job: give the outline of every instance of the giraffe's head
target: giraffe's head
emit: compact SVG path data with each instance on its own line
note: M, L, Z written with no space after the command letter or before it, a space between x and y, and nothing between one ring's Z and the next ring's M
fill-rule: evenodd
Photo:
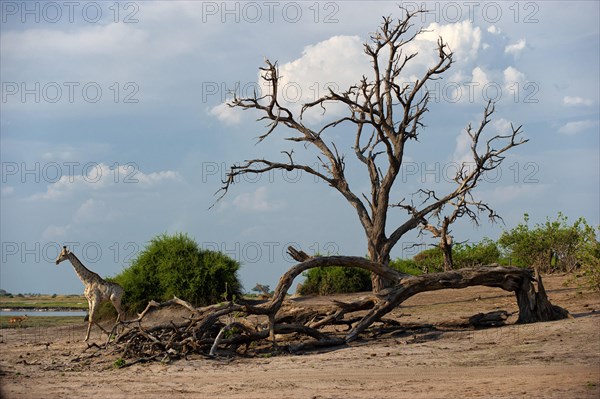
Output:
M57 265L61 262L68 259L67 255L70 253L66 246L63 246L61 253L58 256L55 262L56 262L56 266Z

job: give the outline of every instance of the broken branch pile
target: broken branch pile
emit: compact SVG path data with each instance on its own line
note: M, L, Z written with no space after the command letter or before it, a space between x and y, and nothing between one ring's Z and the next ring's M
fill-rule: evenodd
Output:
M515 293L519 309L519 324L560 319L570 316L567 311L549 302L539 275L534 276L530 269L493 265L462 269L419 276L405 275L378 263L359 257L340 256L320 257L309 257L290 248L290 254L300 262L282 276L271 300L263 303L239 302L230 302L198 308L178 298L162 303L151 301L138 318L121 323L124 330L106 345L107 349L125 359L132 359L136 362L154 360L175 360L194 354L212 357L219 355L232 356L246 355L253 356L274 351L296 353L321 347L332 347L346 344L354 340L404 301L417 293L450 288L462 288L478 285L501 288ZM390 281L391 287L380 292L351 303L335 302L334 306L319 308L305 308L291 300L286 300L287 293L295 278L307 269L330 266L359 267L377 274ZM184 322L170 322L143 328L142 322L146 316L157 309L180 305L191 312ZM342 332L338 326L345 326Z

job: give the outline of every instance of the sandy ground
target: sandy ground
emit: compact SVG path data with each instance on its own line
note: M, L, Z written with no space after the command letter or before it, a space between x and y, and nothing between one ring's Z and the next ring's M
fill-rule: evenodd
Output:
M426 293L413 297L389 316L401 322L406 328L377 337L366 337L348 347L330 351L297 356L285 355L267 358L244 358L231 361L201 359L184 360L165 365L158 363L134 365L123 369L113 369L114 358L107 357L76 361L86 347L82 341L86 326L43 328L30 327L0 331L0 397L5 398L205 398L476 398L600 398L600 295L584 292L572 286L563 287L564 276L551 276L544 280L551 301L568 309L575 317L567 320L529 325L509 325L496 328L473 330L446 327L454 320L499 309L516 312L515 296L501 290L482 287ZM313 302L315 306L328 302L333 298L303 299L303 305ZM96 332L91 339L102 343L103 337ZM434 329L415 328L426 323L434 325ZM338 296L337 299L348 300L353 296Z

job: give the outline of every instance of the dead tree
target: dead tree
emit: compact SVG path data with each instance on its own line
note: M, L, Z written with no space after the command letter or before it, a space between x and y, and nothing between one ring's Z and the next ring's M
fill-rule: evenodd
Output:
M515 293L519 311L518 324L561 319L570 316L566 310L551 304L545 292L541 278L529 269L492 265L417 276L411 276L400 273L388 267L361 257L339 256L325 257L308 257L291 268L281 277L270 301L260 304L231 302L197 308L178 298L162 303L151 302L137 319L124 322L125 328L115 339L107 343L106 348L109 352L127 360L126 366L151 360L164 361L179 359L194 354L210 357L221 356L259 355L268 351L297 353L316 348L346 345L357 339L389 313L407 299L421 292L452 288L462 288L479 285L500 288ZM317 267L330 267L340 265L362 268L378 275L392 283L391 287L380 293L350 303L336 302L331 308L321 309L303 308L302 302L298 303L286 299L286 294L296 277L305 271ZM142 326L143 319L155 309L170 306L181 306L190 311L190 316L177 324L172 321L164 324L147 327ZM477 314L470 318L474 323L491 316L492 324L507 318ZM347 325L347 330L343 332L330 328L339 325Z
M439 216L444 208L440 208L432 214L438 221L437 226L432 225L429 221L423 220L421 227L421 231L429 231L433 238L439 239L437 246L441 251L443 255L443 271L453 270L454 266L452 251L454 244L454 240L449 227L458 219L466 215L475 225L479 225L479 214L482 212L488 212L488 217L491 222L495 222L502 219L497 213L486 204L481 201L475 201L469 191L456 199L448 201L447 205L451 205L454 209L450 215Z
M399 82L401 74L417 53L406 53L406 45L415 40L424 30L413 28L413 18L424 11L408 12L402 9L403 17L397 20L385 16L378 30L363 47L372 65L372 76L363 76L358 83L343 91L336 91L330 88L326 95L304 105L297 116L281 101L280 78L277 64L266 60L266 66L260 69L262 79L268 87L268 93L245 98L235 96L229 106L257 110L262 116L257 120L268 121L268 130L257 139L260 143L282 126L291 134L285 138L299 146L314 147L321 154L316 158L321 167L317 168L295 161L293 150L281 152L286 155L283 160L251 159L231 167L221 189L223 197L239 175L268 173L273 170L297 171L313 175L338 191L355 210L366 235L369 259L387 267L392 249L406 233L416 228L444 206L470 193L479 183L484 173L499 167L507 151L526 142L521 136L521 127L513 128L510 134L483 139L482 134L494 111L494 104L489 102L485 107L482 119L478 127L474 129L469 125L466 130L471 139L472 165L463 164L454 177L456 187L440 195L431 189L420 189L420 193L425 195L425 200L417 206L400 201L394 205L408 211L408 218L398 226L388 226L388 213L394 204L390 197L403 163L407 143L417 140L423 129L423 118L428 109L429 97L427 83L440 78L453 64L453 53L441 37L437 42L437 59L416 82L404 83ZM370 194L360 193L352 189L346 175L346 156L335 143L325 138L330 129L347 125L353 143L352 150L357 160L368 172L370 183ZM326 123L317 130L301 122L305 111L316 108L325 112L331 102L347 106L348 115ZM373 292L378 292L387 285L380 275L372 274Z
M441 195L430 189L421 189L424 200L418 205L401 201L394 204L408 213L407 220L387 233L388 212L393 206L390 195L403 161L406 142L418 139L429 99L425 84L450 68L453 54L440 37L437 46L438 60L413 84L400 84L397 80L404 68L417 54L404 54L404 46L420 35L421 29L411 33L411 22L419 10L396 21L386 18L364 49L372 64L374 74L341 93L330 89L327 95L304 105L298 118L280 102L278 87L280 77L276 65L267 60L261 77L270 85L270 92L263 97L235 98L230 106L256 110L264 114L260 119L269 121L269 130L258 139L263 141L281 125L293 132L287 139L304 146L314 146L322 154L318 157L324 172L294 161L293 151L287 151L285 161L253 159L232 167L222 188L224 196L238 175L264 173L277 169L302 171L318 177L342 194L355 209L367 236L369 258L346 256L313 257L289 247L289 254L298 262L281 277L271 299L265 302L229 302L198 308L177 298L165 303L151 302L137 319L123 322L124 330L105 346L108 350L126 361L125 366L144 361L178 359L195 353L209 357L260 354L261 350L299 352L313 348L346 345L361 337L406 299L421 292L480 285L500 288L515 293L519 311L519 324L568 318L568 311L550 303L540 278L529 269L490 265L415 276L406 275L389 267L390 251L402 236L442 211L443 206L460 204L461 199L469 198L485 172L497 168L503 160L505 152L528 141L520 138L520 126L507 135L500 135L484 140L482 134L494 110L494 103L488 103L479 126L474 129L469 125L466 130L470 137L473 167L461 166L454 178L455 188ZM313 267L356 267L372 272L376 294L348 303L337 302L328 309L304 308L301 302L286 300L286 295L296 277ZM367 168L371 185L371 193L359 195L351 189L345 174L345 156L339 152L335 143L326 141L323 132L342 124L348 124L355 130L353 151L357 159ZM325 109L329 102L347 104L349 115L326 124L316 131L301 122L302 113L315 106ZM190 315L180 321L151 326L143 325L142 320L155 309L169 306L182 306ZM458 205L457 218L469 208ZM477 209L490 209L484 204L473 201L470 205L480 204ZM339 324L347 328L341 332L335 328ZM494 322L503 318L489 316ZM487 317L475 316L479 321Z
M425 220L421 227L421 231L425 230L430 232L433 238L439 239L437 246L441 251L443 255L443 271L453 270L453 260L452 255L453 241L453 237L450 233L449 226L451 223L451 217L444 216L440 228L436 227Z

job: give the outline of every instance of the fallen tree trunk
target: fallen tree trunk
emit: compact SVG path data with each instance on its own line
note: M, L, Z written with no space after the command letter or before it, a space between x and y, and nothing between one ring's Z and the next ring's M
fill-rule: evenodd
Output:
M141 320L148 314L164 305L152 301L136 320L125 322L125 330L108 346L115 352L120 352L124 358L179 358L194 353L215 357L220 349L234 355L242 344L246 346L245 354L252 343L255 351L276 348L295 353L316 348L339 346L351 342L407 299L418 293L444 289L456 289L480 285L500 288L515 293L519 309L518 324L561 319L569 316L568 311L550 303L539 275L534 276L531 269L493 265L462 269L418 276L403 274L381 264L359 257L337 256L312 258L295 251L294 256L303 260L287 271L280 279L271 301L257 305L249 303L229 303L201 308L195 308L187 302L177 299L167 301L169 305L183 306L193 313L186 323L163 325L144 330L141 326ZM392 286L376 295L351 303L337 302L327 310L303 309L297 304L290 306L285 300L287 293L296 277L310 268L332 266L357 267L370 271L392 282ZM339 324L348 326L346 331L341 337L334 327ZM282 335L286 336L285 345L279 346ZM157 352L163 355L153 357Z
M357 338L360 333L411 296L423 292L444 289L456 289L480 285L501 288L507 291L515 292L520 312L518 323L528 323L542 321L556 320L568 317L568 311L550 303L545 292L541 278L535 279L531 270L515 267L507 267L494 265L468 268L445 272L409 277L401 280L399 284L387 290L384 294L381 302L347 335L346 340L351 341ZM537 293L532 282L537 281L538 289Z

